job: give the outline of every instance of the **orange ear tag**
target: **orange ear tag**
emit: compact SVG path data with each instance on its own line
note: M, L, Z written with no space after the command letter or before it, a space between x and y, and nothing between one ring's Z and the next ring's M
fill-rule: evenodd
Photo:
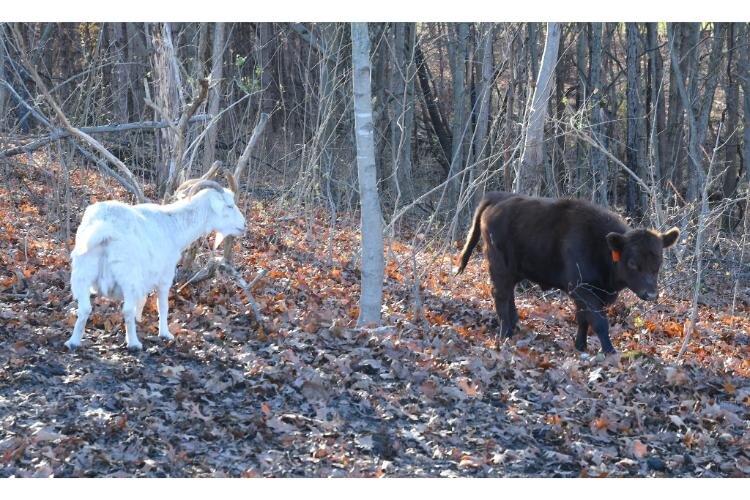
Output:
M612 250L611 254L612 256L612 261L616 263L620 261L621 255L620 251L618 250Z

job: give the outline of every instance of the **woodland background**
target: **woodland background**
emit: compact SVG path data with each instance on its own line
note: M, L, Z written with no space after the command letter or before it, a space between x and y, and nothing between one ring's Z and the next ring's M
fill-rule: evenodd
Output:
M0 475L522 475L632 475L745 476L750 472L750 381L748 205L750 173L750 37L748 23L653 23L561 23L553 61L540 156L525 155L534 95L549 37L545 23L370 23L375 160L386 239L386 276L382 327L357 329L359 201L353 107L351 31L346 23L0 23L0 407ZM452 260L482 193L499 189L590 199L626 216L633 226L682 229L680 243L666 254L659 305L646 305L625 292L610 315L615 346L624 356L615 363L574 353L572 308L564 296L525 285L518 298L519 314L530 331L500 353L491 349L494 314L485 267L477 257L462 278L450 278ZM237 242L235 263L255 296L225 275L186 285L187 275L173 288L170 325L178 340L166 348L154 341L142 356L124 353L116 305L99 299L100 314L92 316L83 351L71 354L60 348L71 327L68 252L85 205L110 197L129 201L166 199L180 179L202 175L215 160L241 167L241 204L248 217L248 235ZM141 337L156 336L153 306L140 327Z

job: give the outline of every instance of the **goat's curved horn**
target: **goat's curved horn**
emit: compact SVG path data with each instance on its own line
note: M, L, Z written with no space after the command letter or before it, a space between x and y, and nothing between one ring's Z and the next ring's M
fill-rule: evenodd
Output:
M233 193L237 193L238 191L238 185L237 181L235 177L230 171L226 170L225 172L225 176L229 188Z
M188 197L191 197L198 192L204 189L213 189L223 194L224 189L221 185L214 181L210 180L199 180L191 187L188 193Z
M200 177L200 180L210 180L214 178L217 174L219 170L223 167L223 163L219 160L216 160L205 174Z
M188 179L183 182L175 189L174 196L178 196L188 191L190 187L198 181L198 179Z

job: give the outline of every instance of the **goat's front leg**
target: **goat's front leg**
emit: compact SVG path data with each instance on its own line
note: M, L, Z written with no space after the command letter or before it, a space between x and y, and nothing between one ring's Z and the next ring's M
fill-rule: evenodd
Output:
M137 314L138 304L138 299L132 296L127 296L124 298L123 311L126 333L126 340L128 349L133 350L142 350L142 345L137 336L135 319Z
M169 331L168 326L168 304L169 286L159 286L157 289L157 299L159 318L159 337L168 340L175 338Z

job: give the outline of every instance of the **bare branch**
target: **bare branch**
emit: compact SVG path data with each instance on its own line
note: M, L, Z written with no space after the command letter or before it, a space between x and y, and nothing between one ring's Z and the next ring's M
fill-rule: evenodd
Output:
M35 66L31 64L27 57L25 43L18 29L17 25L12 25L12 31L20 48L19 53L31 76L40 91L64 126L72 135L86 143L104 156L107 160L116 165L135 191L135 195L139 204L148 200L144 195L139 183L131 171L125 164L106 149L103 145L86 133L75 127L70 123L65 114L51 95L43 81L36 70Z
M233 174L235 179L239 182L239 180L245 169L249 161L251 153L264 130L269 118L268 113L261 113L258 124L256 125L244 150L238 161Z

